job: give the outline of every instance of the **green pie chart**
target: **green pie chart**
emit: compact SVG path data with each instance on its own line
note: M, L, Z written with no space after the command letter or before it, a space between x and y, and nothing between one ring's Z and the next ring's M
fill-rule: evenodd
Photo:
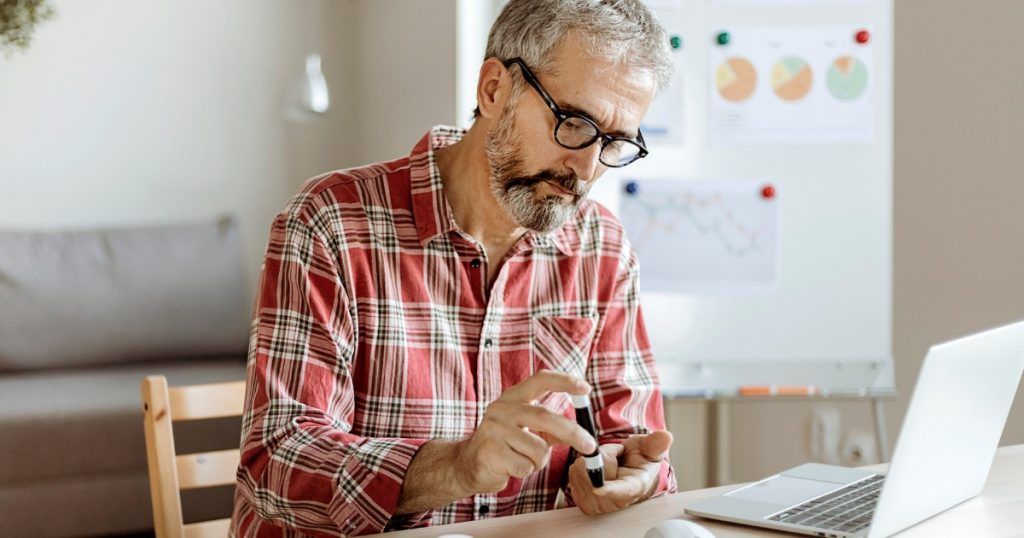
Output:
M805 97L811 89L813 77L811 68L806 61L799 57L791 56L780 59L774 66L771 75L772 86L775 92L781 99L792 102L797 101Z
M839 100L852 100L857 98L865 91L868 81L868 71L863 62L851 56L841 56L832 63L828 71L826 81L829 92Z

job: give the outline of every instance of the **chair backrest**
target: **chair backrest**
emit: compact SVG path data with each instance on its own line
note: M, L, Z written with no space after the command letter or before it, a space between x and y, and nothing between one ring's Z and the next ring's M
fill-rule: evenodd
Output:
M172 422L241 416L244 402L245 381L176 387L168 388L165 376L149 376L144 379L141 385L148 467L155 531L157 538L224 538L228 534L230 518L184 524L180 494L181 490L229 485L234 484L241 451L237 447L233 449L177 455L175 449Z

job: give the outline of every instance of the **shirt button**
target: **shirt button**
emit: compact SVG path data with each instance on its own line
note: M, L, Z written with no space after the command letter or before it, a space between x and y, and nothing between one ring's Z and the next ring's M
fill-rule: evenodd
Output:
M489 512L489 506L487 505L483 505L479 507L478 512L481 516L486 516Z
M480 267L481 266L481 262L479 258L474 258L470 263L471 267L475 269Z
M484 345L485 348L491 348L493 345L493 340L489 338L485 340Z

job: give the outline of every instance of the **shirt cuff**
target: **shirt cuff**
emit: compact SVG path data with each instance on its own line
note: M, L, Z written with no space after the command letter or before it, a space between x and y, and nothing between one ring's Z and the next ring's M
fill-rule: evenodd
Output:
M426 511L395 516L406 472L419 449L429 439L372 439L361 443L339 472L336 493L329 508L329 514L344 534L358 534L377 533L394 528L405 528L429 525L432 511Z
M661 468L659 472L659 481L656 489L651 498L657 497L669 493L673 493L677 492L678 488L673 468L669 460L666 459L661 461Z

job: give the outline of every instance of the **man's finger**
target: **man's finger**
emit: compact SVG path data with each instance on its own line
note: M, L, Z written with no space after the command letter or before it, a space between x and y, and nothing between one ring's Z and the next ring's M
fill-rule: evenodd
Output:
M580 458L570 466L569 478L569 482L572 492L573 501L585 514L590 515L601 513L601 511L596 498L592 495L592 487L587 476L583 460Z
M619 463L618 459L625 451L625 447L617 443L611 443L601 446L601 452L603 460L604 470L604 475L606 480L614 480L618 475L618 471Z
M591 387L582 379L562 373L549 370L540 370L522 382L502 393L502 398L510 398L521 403L528 404L549 392L565 392L571 394L582 395L590 393Z
M621 456L624 452L625 448L622 444L618 443L607 443L609 444L602 445L601 449L604 454L613 458L617 458Z
M550 451L550 447L548 443L539 436L529 431L518 428L509 428L509 432L505 437L506 443L516 452L530 459L534 464L535 468L539 469L547 464Z
M639 449L641 454L650 461L660 461L671 446L673 439L671 432L661 430L639 437Z
M593 490L595 496L612 499L634 500L640 497L645 493L647 488L642 479L637 476L632 476L628 475L611 480L607 480L601 488L597 488Z
M596 440L587 432L575 422L544 407L526 405L521 407L514 417L517 426L528 428L537 432L545 432L548 438L552 438L561 444L569 445L584 454L589 454L597 447Z
M536 468L533 461L529 458L519 453L513 449L508 448L504 451L503 458L505 459L504 466L504 472L509 476L517 478L523 478L534 472Z

